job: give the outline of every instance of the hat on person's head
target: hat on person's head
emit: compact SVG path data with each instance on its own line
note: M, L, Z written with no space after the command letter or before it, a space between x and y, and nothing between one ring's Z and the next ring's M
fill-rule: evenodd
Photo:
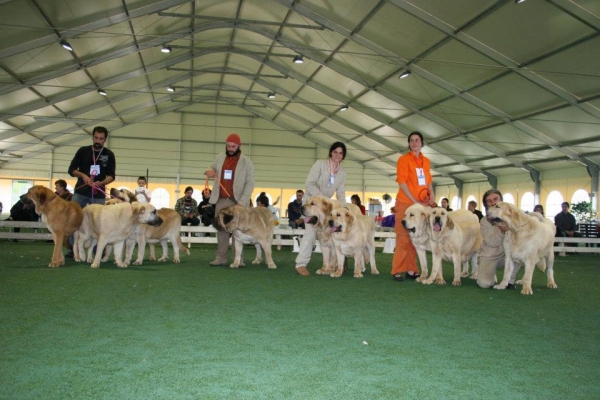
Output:
M234 143L238 145L239 146L241 146L241 140L238 134L234 133L232 133L226 138L226 142L230 143Z

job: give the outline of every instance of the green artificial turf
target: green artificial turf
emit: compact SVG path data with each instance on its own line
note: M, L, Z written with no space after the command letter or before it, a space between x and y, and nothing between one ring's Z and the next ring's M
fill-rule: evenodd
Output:
M533 280L534 296L523 296L516 290L479 289L473 280L463 279L463 287L425 286L414 281L394 282L390 275L391 254L376 254L380 275L354 279L350 273L338 279L314 275L322 255L313 255L308 279L295 275L292 249L274 250L277 271L249 264L255 250L246 248L246 268L210 267L215 245L193 245L190 256L182 255L182 264L150 262L120 270L111 263L94 270L68 259L66 266L56 269L47 268L53 244L0 241L0 350L0 398L13 399L509 399L600 399L600 364L599 255L573 255L558 257L554 268L558 290L545 288L545 276L537 270ZM451 283L451 267L445 263L444 276Z

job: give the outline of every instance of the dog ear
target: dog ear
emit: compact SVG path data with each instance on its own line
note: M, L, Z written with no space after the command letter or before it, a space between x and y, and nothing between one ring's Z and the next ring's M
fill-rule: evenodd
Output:
M45 191L40 191L38 194L38 200L40 205L46 204L45 203L47 199L47 196Z
M453 220L450 215L447 215L447 221L445 225L448 229L453 230L454 228L454 224Z
M225 225L229 224L234 218L234 215L232 214L225 214L223 218L223 221Z

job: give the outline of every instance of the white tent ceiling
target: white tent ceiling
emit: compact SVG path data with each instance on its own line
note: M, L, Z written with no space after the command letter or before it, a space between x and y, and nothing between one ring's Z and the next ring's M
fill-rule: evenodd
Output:
M396 160L406 149L406 135L416 129L424 134L436 184L476 181L527 171L533 174L574 165L595 168L600 164L600 4L598 0L529 0L519 4L512 0L197 0L107 0L95 2L76 0L0 0L0 169L80 141L96 124L127 134L127 127L174 112L254 116L287 131L287 135L323 146L340 139L348 145L349 159L388 179L394 177ZM62 39L72 45L72 53L59 45ZM303 55L304 64L293 64L295 55ZM170 54L160 52L163 45L171 46ZM277 94L275 99L266 98L269 92ZM398 78L406 71L410 71L408 78ZM227 105L216 111L215 104ZM108 96L97 94L101 88Z

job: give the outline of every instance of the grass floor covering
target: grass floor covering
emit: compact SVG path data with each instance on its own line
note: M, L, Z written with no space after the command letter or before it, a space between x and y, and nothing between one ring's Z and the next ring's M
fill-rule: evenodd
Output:
M294 255L289 247L273 253L278 270L249 264L255 250L246 248L246 268L209 267L215 253L214 245L193 245L190 256L182 255L182 264L150 262L120 270L109 262L96 269L70 260L60 269L47 268L53 245L46 243L0 241L0 399L600 399L600 255L573 255L558 257L555 265L556 291L546 288L545 275L536 270L533 283L534 296L522 296L519 290L480 289L473 280L463 279L463 287L425 286L414 281L394 282L390 275L391 254L376 254L381 275L354 279L350 273L338 279L314 275L321 262L321 254L315 254L308 269L314 274L306 278L294 274ZM452 282L450 265L444 264L445 281Z

